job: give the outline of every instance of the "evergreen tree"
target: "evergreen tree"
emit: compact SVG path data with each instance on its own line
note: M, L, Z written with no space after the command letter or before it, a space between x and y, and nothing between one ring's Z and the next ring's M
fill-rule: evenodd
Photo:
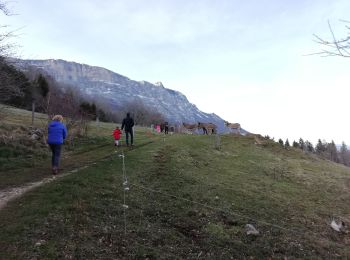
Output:
M39 75L34 81L31 85L32 86L31 91L32 111L32 126L34 123L34 113L36 110L36 103L40 103L47 95L49 91L49 85L46 79L41 75L43 74L39 74Z
M305 144L306 150L311 153L314 153L315 151L315 150L312 143L307 140L306 139Z
M326 151L328 156L328 159L335 162L339 162L337 149L335 144L333 140L332 139L331 143L328 143L326 147Z
M295 148L299 148L300 147L298 141L297 143L294 139L293 144L294 149Z
M290 147L290 144L288 138L287 138L284 145L286 149Z
M281 146L284 146L284 143L282 139L280 137L279 141L278 141Z
M303 139L301 137L299 140L299 147L301 150L305 150L305 144Z
M49 85L45 77L41 74L40 74L37 79L36 82L38 90L37 92L41 95L39 96L46 97L49 91Z
M106 114L102 109L98 109L97 112L97 116L100 121L104 122L108 122L108 119Z
M318 155L323 155L325 153L326 149L326 143L322 142L321 139L318 139L318 142L316 146L315 150Z
M82 102L80 105L80 113L81 113L83 117L89 118L93 120L95 120L97 115L97 109L95 104L93 103L91 104L87 102Z
M350 154L348 149L347 146L344 141L343 141L341 146L339 155L340 159L340 162L345 165L350 166Z

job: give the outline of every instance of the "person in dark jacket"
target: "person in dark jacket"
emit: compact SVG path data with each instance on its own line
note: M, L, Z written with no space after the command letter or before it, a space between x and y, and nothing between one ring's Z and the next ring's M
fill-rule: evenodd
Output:
M167 134L168 134L169 129L169 125L168 122L164 122L164 133Z
M127 113L126 118L124 118L122 122L122 128L121 126L122 131L123 129L125 130L126 138L126 145L129 146L128 137L130 133L131 145L132 147L133 145L133 131L134 121L132 117L131 118L130 113Z
M60 157L61 153L61 147L63 143L67 136L67 130L65 126L62 122L64 118L60 115L56 115L53 117L53 121L49 124L48 129L48 139L47 143L48 143L52 152L52 171L55 176L58 173Z

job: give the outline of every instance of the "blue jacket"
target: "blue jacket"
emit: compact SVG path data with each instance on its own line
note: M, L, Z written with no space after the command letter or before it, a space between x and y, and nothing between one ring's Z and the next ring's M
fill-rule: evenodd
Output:
M67 130L64 124L58 121L53 121L49 124L48 129L48 144L63 144L64 141L67 135Z

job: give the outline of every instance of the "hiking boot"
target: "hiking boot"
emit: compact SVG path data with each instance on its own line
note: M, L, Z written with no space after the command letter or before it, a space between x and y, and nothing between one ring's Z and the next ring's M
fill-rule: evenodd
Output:
M56 175L58 171L57 167L53 167L52 170L52 174L55 175Z

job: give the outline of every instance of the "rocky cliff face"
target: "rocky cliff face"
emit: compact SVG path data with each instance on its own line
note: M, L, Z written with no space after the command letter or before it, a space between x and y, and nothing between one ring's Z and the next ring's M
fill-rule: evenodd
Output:
M219 129L224 130L224 121L219 116L202 112L193 104L188 101L185 95L177 91L166 88L159 82L154 84L144 81L138 82L104 68L60 60L54 60L22 60L18 63L20 68L24 70L29 66L33 66L43 70L59 82L65 83L77 88L86 95L92 98L97 97L104 100L109 103L112 107L118 107L132 100L141 100L144 105L152 108L164 115L167 120L176 123L188 122L186 123L207 122L212 122L219 126Z

